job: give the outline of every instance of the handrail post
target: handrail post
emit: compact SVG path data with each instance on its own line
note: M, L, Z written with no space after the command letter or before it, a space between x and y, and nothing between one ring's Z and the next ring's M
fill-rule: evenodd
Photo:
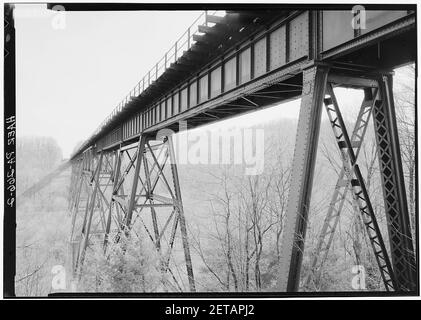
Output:
M178 61L177 60L177 43L176 41L174 48L175 46L175 61L174 62Z
M187 33L188 40L187 41L188 45L187 46L187 50L190 49L190 28L189 26Z

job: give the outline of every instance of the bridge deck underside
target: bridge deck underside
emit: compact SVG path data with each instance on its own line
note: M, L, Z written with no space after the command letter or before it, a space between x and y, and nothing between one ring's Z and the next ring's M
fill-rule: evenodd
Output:
M321 20L326 19L324 12L305 11L301 12L281 12L269 14L263 11L254 15L244 13L237 15L231 13L227 22L222 20L210 29L175 63L159 78L155 81L139 97L133 97L120 112L116 114L104 128L88 140L79 152L91 146L96 146L97 150L114 148L121 144L131 143L142 133L153 135L160 129L167 128L177 131L179 121L187 121L190 128L195 127L300 97L302 82L302 72L308 65L318 61L331 64L342 69L351 69L363 67L364 71L393 68L415 60L416 50L414 14L399 11L393 22L387 15L383 26L366 31L363 35L356 35L346 41L339 39L328 42L322 34L327 33ZM243 25L248 27L240 37L234 30ZM232 36L239 41L219 36L224 33ZM212 60L210 52L216 52L220 55ZM257 14L260 23L255 24ZM250 39L243 39L245 34ZM221 49L217 43L223 44ZM320 29L324 31L314 32Z

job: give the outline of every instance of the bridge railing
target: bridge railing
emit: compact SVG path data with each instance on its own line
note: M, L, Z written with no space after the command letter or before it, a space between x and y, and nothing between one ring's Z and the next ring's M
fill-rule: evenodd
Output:
M182 56L184 52L190 49L196 42L193 36L202 34L199 31L199 25L206 26L211 26L215 24L208 21L207 17L210 15L215 16L225 16L225 11L219 10L217 11L205 11L199 15L186 31L185 31L175 43L155 65L155 66L148 71L145 75L130 91L118 104L100 125L93 134L94 135L100 132L102 128L106 126L118 113L122 111L127 104L133 98L138 96L142 93L155 81L174 63Z

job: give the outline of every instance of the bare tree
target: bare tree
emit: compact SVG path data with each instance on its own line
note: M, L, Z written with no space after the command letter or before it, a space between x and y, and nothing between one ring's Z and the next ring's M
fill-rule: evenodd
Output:
M232 166L225 167L222 172L211 172L210 174L215 180L219 190L210 194L211 212L214 226L213 231L209 232L208 237L213 244L211 248L197 236L193 239L194 246L206 269L217 281L224 290L246 291L261 291L267 286L275 271L276 265L280 258L280 239L282 231L282 220L285 214L287 197L289 186L290 164L285 165L278 156L273 166L268 166L264 174L252 176L236 175ZM220 261L217 257L223 257L226 265L220 265Z

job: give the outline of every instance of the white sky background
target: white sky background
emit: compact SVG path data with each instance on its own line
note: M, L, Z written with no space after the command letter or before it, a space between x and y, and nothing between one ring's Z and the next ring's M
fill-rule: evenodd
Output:
M62 148L64 158L68 158L78 141L87 139L102 121L134 86L156 63L201 13L197 11L138 11L116 12L66 12L64 29L53 29L52 22L55 12L46 9L46 5L26 5L16 4L15 15L16 41L17 136L52 136ZM297 118L299 101L293 101L286 104L230 120L232 124L255 124L287 117ZM337 94L339 100L358 106L363 95L352 90L340 90Z
M77 142L90 136L100 123L145 74L164 54L184 32L200 13L196 11L176 12L140 12L136 11L122 12L66 12L66 27L62 30L52 28L51 22L54 13L46 9L45 5L16 5L16 57L17 97L17 119L18 135L37 135L54 137L62 148L65 157L69 156Z

